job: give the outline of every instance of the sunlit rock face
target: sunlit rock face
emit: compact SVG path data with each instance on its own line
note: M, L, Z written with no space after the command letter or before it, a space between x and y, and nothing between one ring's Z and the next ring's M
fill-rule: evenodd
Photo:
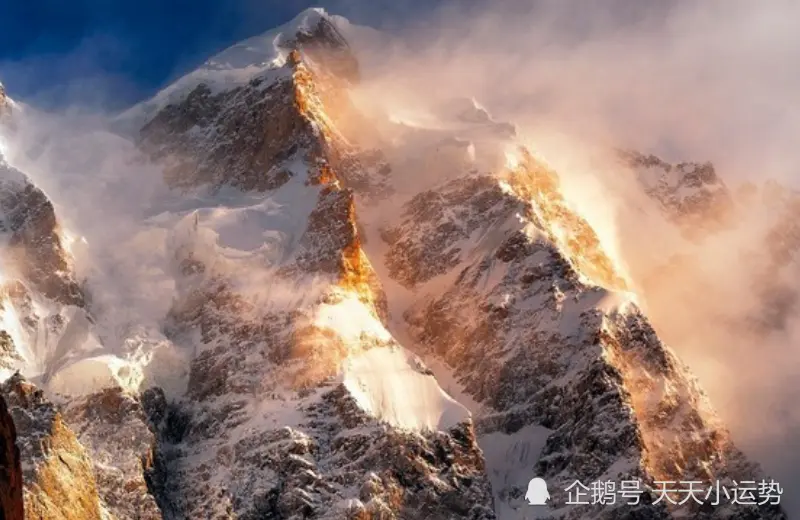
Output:
M494 518L490 489L467 411L444 393L414 355L406 351L386 329L387 310L384 290L362 247L355 196L385 196L387 169L379 154L365 153L348 141L329 113L350 111L341 89L357 78L357 65L342 37L327 17L311 11L309 25L280 43L285 61L244 85L214 93L205 86L196 87L182 102L162 109L141 130L141 148L155 160L165 160L167 182L182 189L240 190L263 194L253 207L282 206L281 214L265 225L274 239L254 275L265 284L263 290L245 291L235 271L246 269L249 262L220 257L219 243L207 242L208 221L202 215L183 221L173 236L180 294L169 316L169 335L177 343L197 344L184 401L172 405L156 391L150 395L153 424L160 438L151 479L162 510L180 517L227 518L297 517L366 518L422 515L440 518ZM371 376L374 370L385 372L385 378ZM417 396L406 385L419 386Z
M162 514L146 482L146 477L153 467L153 452L156 440L140 398L129 394L116 386L90 395L71 400L63 409L64 420L69 424L92 462L99 497L108 515L120 519L134 518L144 520L154 520L162 518Z
M91 461L55 406L45 398L40 390L19 376L13 376L0 386L0 393L6 399L17 430L17 439L22 463L24 486L25 518L56 519L83 518L92 519L103 518Z
M413 304L403 316L418 344L450 365L467 393L486 408L476 424L479 440L485 439L485 452L505 434L521 445L540 427L541 451L534 460L495 461L500 472L511 472L516 461L520 475L530 468L557 488L550 493L559 504L567 501L565 490L573 481L632 480L740 480L761 471L735 448L691 374L660 339L629 295L618 291L625 287L588 224L570 210L558 193L557 176L530 158L499 177L480 175L452 181L407 202L401 221L382 233L389 246L386 261L391 277L427 296ZM743 518L783 518L781 510L746 507L702 510L687 503L685 512L652 505L585 507L555 515L566 518L618 518L636 514L658 519L684 514L726 519L734 511ZM525 486L496 479L495 500L507 511L520 506Z
M515 127L495 120L473 100L457 100L441 111L453 124L433 129L387 124L400 139L383 141L349 96L360 75L354 54L331 15L310 9L282 27L233 46L124 115L126 125L136 125L140 160L161 167L170 196L141 226L161 225L170 276L170 311L161 319L158 339L173 348L181 362L163 367L170 389L135 374L137 367L119 361L120 346L108 344L86 292L78 286L54 208L40 190L16 191L5 206L10 262L31 255L5 285L0 364L7 378L0 391L8 401L21 448L25 509L33 518L208 519L313 518L327 519L410 518L491 520L526 518L525 485L536 474L551 485L550 518L786 518L779 508L727 505L708 509L689 503L673 508L651 504L655 480L758 479L761 470L738 452L695 380L661 339L628 291L629 285L589 223L562 196L558 174L517 143ZM565 507L567 485L575 481L642 479L645 490L641 505ZM652 193L670 203L687 187L715 182L701 167L690 180ZM679 201L682 208L707 205L700 197ZM42 390L12 372L27 369ZM403 176L422 169L415 183Z

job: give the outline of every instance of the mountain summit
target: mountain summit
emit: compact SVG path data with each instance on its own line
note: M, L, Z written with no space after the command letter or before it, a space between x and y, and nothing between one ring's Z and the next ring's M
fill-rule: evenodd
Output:
M0 394L9 404L21 453L26 518L178 519L339 518L524 519L534 514L523 498L529 479L539 475L550 485L551 505L539 512L549 518L786 518L778 506L655 501L657 481L731 482L761 478L761 470L736 448L695 379L654 331L592 227L563 198L558 174L517 141L513 125L496 120L474 100L455 100L440 111L447 124L431 127L386 121L379 132L350 95L360 77L359 64L337 18L313 8L279 28L229 48L116 120L137 129L131 163L158 167L167 188L138 221L131 240L164 252L168 308L154 329L132 320L111 335L97 272L78 273L73 234L60 225L56 205L19 170L4 165L4 266ZM567 489L575 481L640 481L641 502L569 504ZM85 255L100 261L90 242Z

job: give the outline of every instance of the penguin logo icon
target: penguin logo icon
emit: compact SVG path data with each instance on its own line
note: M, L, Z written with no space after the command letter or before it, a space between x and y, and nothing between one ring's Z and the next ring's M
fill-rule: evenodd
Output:
M544 479L537 477L532 479L531 479L528 485L527 491L524 498L528 503L530 505L546 505L546 501L551 498L547 489L547 485Z

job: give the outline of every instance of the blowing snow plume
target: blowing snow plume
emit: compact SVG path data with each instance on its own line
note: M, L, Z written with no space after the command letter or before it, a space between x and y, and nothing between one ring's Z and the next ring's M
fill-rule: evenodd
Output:
M450 96L479 100L499 119L515 122L523 139L557 170L568 198L590 222L667 341L690 363L739 440L789 487L800 485L794 453L800 430L793 408L798 367L796 231L794 227L798 167L793 138L800 130L800 117L796 97L800 76L794 72L800 49L793 22L800 17L798 4L786 0L759 5L751 2L675 2L652 3L506 2L487 9L452 5L387 42L368 32L352 32L371 44L360 47L362 63L372 63L356 95L363 105L381 110L403 126L437 126L431 114ZM703 211L704 199L718 199L725 218ZM644 153L637 161L618 149ZM694 196L699 204L680 205ZM644 160L652 152L659 160Z
M154 96L115 118L111 134L104 119L27 113L3 150L53 204L48 235L56 234L86 302L81 328L50 350L37 342L47 307L14 300L11 324L5 350L55 353L28 373L44 394L15 374L0 389L13 398L11 412L39 418L19 434L25 440L64 423L66 445L96 479L57 472L56 481L83 482L92 514L122 518L377 517L526 519L525 487L534 474L550 485L549 518L744 516L783 520L781 507L733 504L701 509L698 504L568 504L565 488L574 481L635 480L655 494L656 480L737 481L766 477L735 445L740 438L755 452L759 445L727 396L740 394L718 374L741 370L738 360L719 357L722 348L746 352L756 339L785 350L793 309L794 194L778 185L733 188L744 176L747 151L734 162L710 136L753 115L749 86L731 82L733 92L720 97L734 67L720 41L738 30L743 41L761 41L746 28L757 18L742 4L723 11L673 2L653 9L623 1L592 8L571 3L509 3L491 10L443 8L429 20L388 36L317 9L306 10L288 23L222 51ZM754 379L738 378L776 401L786 395L760 384L789 374L766 363L747 363ZM700 386L706 385L734 431L731 437ZM782 471L769 452L762 452L768 475ZM35 486L43 475L29 475L26 490L46 498ZM25 458L54 462L54 456L33 450ZM678 162L699 155L718 165ZM778 426L760 438L787 439ZM764 411L770 425L786 424ZM790 473L779 475L788 490Z

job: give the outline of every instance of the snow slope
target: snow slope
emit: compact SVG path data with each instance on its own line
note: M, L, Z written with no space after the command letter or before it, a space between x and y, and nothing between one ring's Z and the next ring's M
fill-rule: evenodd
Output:
M398 427L419 430L446 430L468 420L470 416L468 411L440 388L433 375L418 358L398 347L382 347L370 349L363 354L351 357L344 362L343 374L344 384L362 409L376 417Z

